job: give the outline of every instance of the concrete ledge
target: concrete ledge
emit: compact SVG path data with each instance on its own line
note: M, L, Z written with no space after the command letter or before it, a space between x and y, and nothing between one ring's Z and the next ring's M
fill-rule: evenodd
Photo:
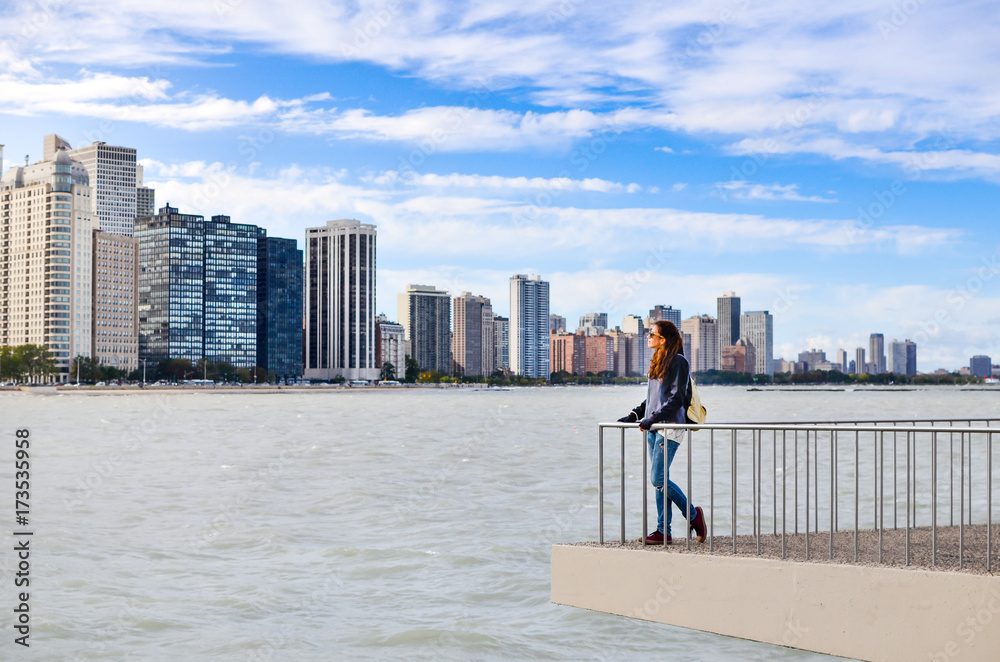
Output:
M805 650L872 661L904 661L1000 660L1000 577L966 573L818 563L793 562L756 558L656 552L609 547L558 545L552 548L551 601L557 603Z

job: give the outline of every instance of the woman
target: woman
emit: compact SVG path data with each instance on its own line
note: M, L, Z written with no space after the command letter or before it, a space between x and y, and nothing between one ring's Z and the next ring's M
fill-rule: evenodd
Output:
M638 422L640 430L645 431L651 463L651 481L656 490L658 521L657 530L644 539L644 544L655 544L672 543L671 530L672 504L677 506L683 515L687 515L688 503L684 494L676 484L669 480L669 468L685 430L666 430L667 503L666 512L666 528L664 528L664 435L649 430L656 423L686 423L686 411L689 398L689 365L682 353L684 340L673 322L660 320L655 323L648 337L648 347L654 351L650 365L646 400L618 422ZM704 542L706 534L703 510L692 505L690 526L696 533L698 542Z

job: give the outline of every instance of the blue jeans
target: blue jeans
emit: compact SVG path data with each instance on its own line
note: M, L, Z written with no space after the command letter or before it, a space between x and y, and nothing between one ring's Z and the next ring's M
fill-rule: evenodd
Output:
M666 510L666 528L664 528L664 494L663 490L664 472L664 455L663 451L664 437L659 432L646 432L648 449L651 463L650 477L652 485L656 488L656 502L658 518L657 524L658 530L670 535L671 531L672 509L668 506ZM687 514L688 502L686 496L674 482L669 480L669 467L679 446L678 442L669 439L667 443L667 498L670 504L676 505L683 515ZM695 506L691 504L690 509L691 517L695 517Z

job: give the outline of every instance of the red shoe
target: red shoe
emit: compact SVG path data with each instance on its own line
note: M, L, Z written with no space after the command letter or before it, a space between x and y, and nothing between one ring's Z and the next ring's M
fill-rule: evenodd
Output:
M703 511L701 507L695 507L695 517L691 520L690 527L695 531L698 543L703 543L706 538L706 525Z
M643 541L645 545L664 545L664 535L662 531L657 530L646 537ZM666 544L672 544L672 537L669 535L666 536Z

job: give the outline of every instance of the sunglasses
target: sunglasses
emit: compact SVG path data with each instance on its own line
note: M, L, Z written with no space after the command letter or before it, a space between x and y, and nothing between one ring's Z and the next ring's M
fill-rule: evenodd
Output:
M653 333L648 336L651 338L665 338L662 335Z

